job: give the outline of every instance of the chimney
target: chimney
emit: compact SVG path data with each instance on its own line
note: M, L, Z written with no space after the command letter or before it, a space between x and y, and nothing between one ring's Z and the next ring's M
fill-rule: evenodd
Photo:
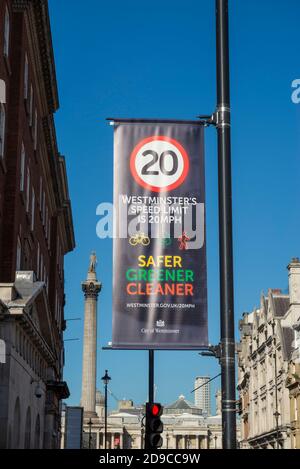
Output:
M293 258L287 268L288 268L289 274L288 272L289 282L289 287L290 303L291 305L296 304L300 304L300 262L299 258Z
M282 290L278 288L276 289L271 289L272 294L275 295L280 295L282 294Z

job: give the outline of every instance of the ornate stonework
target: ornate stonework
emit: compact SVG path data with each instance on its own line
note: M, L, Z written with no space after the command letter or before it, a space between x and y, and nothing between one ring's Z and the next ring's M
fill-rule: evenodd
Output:
M98 296L99 293L101 292L102 284L98 282L85 282L83 283L82 284L82 289L84 293L86 299L88 298L92 298L97 300Z

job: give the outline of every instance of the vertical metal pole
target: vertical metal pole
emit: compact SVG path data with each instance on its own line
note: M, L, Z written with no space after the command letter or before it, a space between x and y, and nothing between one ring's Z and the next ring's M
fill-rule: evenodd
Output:
M152 404L154 403L154 350L149 350L149 383L148 395L149 403ZM149 431L147 423L147 417L146 415L146 419L145 440L145 449L150 449L151 447L149 441L149 435L148 433Z
M152 404L153 404L154 400L154 350L149 350L149 403Z
M217 104L216 121L218 136L218 161L219 183L219 238L220 260L220 304L221 326L221 368L223 445L223 449L236 449L236 415L235 360L234 311L233 268L232 225L231 162L230 94L229 47L228 0L216 0L217 57Z
M105 384L105 451L107 448L107 384Z

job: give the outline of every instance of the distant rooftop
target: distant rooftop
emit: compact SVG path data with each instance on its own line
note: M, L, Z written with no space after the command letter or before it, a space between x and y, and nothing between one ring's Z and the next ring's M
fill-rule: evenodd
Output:
M186 399L185 400L185 396L181 395L176 401L164 407L164 413L177 413L181 414L187 412L185 411L190 411L187 413L193 414L202 415L202 410Z

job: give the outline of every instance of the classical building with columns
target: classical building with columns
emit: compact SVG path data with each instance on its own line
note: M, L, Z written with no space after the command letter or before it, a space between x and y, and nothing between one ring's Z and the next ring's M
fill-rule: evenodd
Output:
M175 402L164 406L164 412L162 418L164 424L163 441L163 449L221 449L222 445L222 426L219 402L217 405L217 414L213 416L202 415L202 411L192 403L187 400L182 394ZM144 433L143 418L145 413L145 409L144 405L138 406L134 406L133 402L129 400L118 401L118 409L109 413L108 420L108 426L107 447L110 449L144 449ZM83 431L83 447L87 449L90 447L94 449L104 449L104 395L99 391L96 392L96 410L97 416L88 421L85 420ZM63 413L62 426L62 435L65 431L64 424L65 422ZM239 427L238 423L238 439L240 438ZM64 438L62 438L62 449L64 446Z
M243 448L288 449L295 446L299 440L299 421L295 414L298 402L298 376L294 359L299 353L298 329L300 314L300 259L294 258L288 266L289 280L289 293L284 293L279 290L269 290L267 295L262 294L260 300L260 306L249 313L244 313L240 325L241 339L237 349L238 355L238 389L240 396L241 434L241 444Z

